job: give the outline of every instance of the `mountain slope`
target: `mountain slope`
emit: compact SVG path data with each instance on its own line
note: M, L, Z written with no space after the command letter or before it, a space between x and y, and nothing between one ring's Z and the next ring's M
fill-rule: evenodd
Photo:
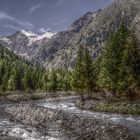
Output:
M23 59L19 57L10 51L6 48L0 45L0 93L6 91L14 91L18 90L27 91L39 89L41 87L39 84L39 80L42 79L42 78L44 74L45 73L43 69L38 67Z
M43 38L44 35L38 37L37 35L30 32L26 33L17 32L16 34L6 37L0 39L0 43L1 43L8 48L13 51L20 56L24 56L30 60L32 60L40 64L42 64L47 68L52 68L69 67L69 68L73 67L77 53L78 47L81 46L87 46L90 50L92 52L93 58L97 57L108 38L113 32L115 32L122 23L135 31L136 37L140 40L140 0L116 0L106 8L102 10L98 10L97 12L89 12L77 20L73 23L71 25L66 31L59 32L55 34L49 33L48 37Z
M73 38L75 38L80 31L92 21L95 17L101 10L100 10L96 12L89 12L84 15L79 19L74 22L68 29L67 31L63 31L56 34L56 33L47 32L42 35L38 35L33 33L32 32L23 30L19 31L12 35L5 37L1 37L0 39L0 43L12 51L16 54L20 56L22 56L29 60L32 60L40 64L45 64L46 62L51 63L51 62L55 56L59 53L59 50L62 50L67 47L68 42Z
M48 41L55 33L47 32L41 35L39 35L35 34L30 31L20 30L22 31L18 31L14 34L6 37L1 37L0 39L0 43L4 46L11 50L12 51L16 54L20 56L22 56L29 60L33 60L31 59L38 53L39 49L39 47L40 47L47 43Z
M58 33L51 38L46 44L45 46L41 48L39 52L34 59L34 61L41 62L43 62L44 66L48 68L57 67L64 67L70 64L65 63L64 61L64 64L62 59L62 64L60 61L60 65L58 64L61 57L65 59L66 58L64 50L68 48L68 43L72 40L77 40L77 38L80 33L90 22L94 20L94 18L102 11L100 10L96 11L98 12L89 12L84 15L73 23L68 29L67 31L63 31Z
M87 46L91 50L93 57L93 58L97 57L100 52L101 49L104 45L106 41L110 34L118 29L118 28L122 23L131 28L133 28L138 39L139 41L140 39L140 1L138 0L117 0L103 10L86 26L80 32L75 38L69 40L67 46L64 50L59 50L51 62L47 61L46 60L45 66L48 67L61 67L66 65L67 63L71 68L73 65L76 57L77 51L79 46Z

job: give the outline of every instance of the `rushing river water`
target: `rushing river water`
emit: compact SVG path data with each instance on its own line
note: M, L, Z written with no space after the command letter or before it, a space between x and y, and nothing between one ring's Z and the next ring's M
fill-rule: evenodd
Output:
M43 136L38 132L34 128L20 124L17 122L12 122L9 118L9 117L2 115L0 115L0 140L62 140L58 137L57 139L55 131L52 132L54 133L47 136ZM58 133L57 134L58 136Z
M83 115L89 117L94 117L95 119L99 119L104 121L113 123L118 124L124 126L133 131L136 132L140 133L140 116L123 115L110 113L103 113L93 112L82 110L76 107L75 102L77 98L73 97L64 97L66 98L61 98L57 100L56 99L52 100L41 101L39 102L34 102L33 104L37 106L43 106L43 107L55 109L77 114L78 115ZM8 116L0 115L0 135L4 137L3 138L2 140L7 140L8 137L9 139L10 140L53 140L67 140L67 138L61 134L57 128L58 127L53 126L53 122L52 125L48 131L48 136L42 136L38 131L37 133L36 129L31 127L20 124L17 122L12 122Z
M84 115L88 117L93 117L97 119L101 119L101 120L117 124L127 127L131 130L136 132L140 133L140 116L128 115L124 115L112 113L93 112L79 109L80 108L76 107L75 102L76 100L70 98L72 97L67 97L65 98L59 98L61 99L56 101L56 100L49 102L41 103L38 105L43 106L49 108L66 111L73 113L79 114L80 115Z
M44 138L40 136L35 130L36 129L30 128L29 127L16 123L12 122L9 117L4 115L0 115L0 130L1 138L3 135L3 139L4 139L8 140L6 139L13 140L17 139L20 140L18 139L34 140L42 139Z

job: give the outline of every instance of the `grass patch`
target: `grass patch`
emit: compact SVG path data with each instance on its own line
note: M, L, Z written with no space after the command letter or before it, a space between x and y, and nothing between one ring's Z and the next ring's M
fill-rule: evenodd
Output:
M33 94L30 96L30 100L41 100L45 99L45 96L43 95L37 94Z
M93 111L104 112L118 113L123 114L133 114L140 115L140 104L138 103L132 103L134 104L130 103L123 103L119 102L117 103L99 103L94 105L89 108L89 110ZM85 106L81 107L84 108L84 107Z

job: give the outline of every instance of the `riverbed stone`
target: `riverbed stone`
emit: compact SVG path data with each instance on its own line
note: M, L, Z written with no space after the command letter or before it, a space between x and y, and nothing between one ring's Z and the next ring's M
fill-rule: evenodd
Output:
M51 102L51 103L56 105L56 106L67 101L66 99L61 97L62 98L50 99L52 100L41 101L41 104L37 100L37 102L32 101L28 102L15 103L5 104L0 107L0 111L4 114L8 114L8 116L11 116L11 120L13 121L17 121L25 125L30 126L35 128L44 135L48 136L51 135L55 135L56 138L59 137L59 139L64 140L95 140L128 140L128 138L132 138L129 140L138 140L139 136L139 134L133 132L124 127L110 123L104 121L100 119L96 119L92 116L80 113L75 113L74 110L70 112L65 110L57 109L58 108L51 109L48 105L48 107L41 106L42 103L47 103ZM70 97L70 101L74 102L78 100L78 98L72 97ZM69 101L68 104L69 106Z
M27 125L34 127L40 132L44 135L49 135L49 133L57 131L57 133L60 132L60 134L67 136L67 140L118 140L138 140L138 135L133 132L130 132L127 128L106 122L101 121L94 118L85 116L83 115L66 112L61 110L57 110L43 107L41 106L37 106L34 104L30 103L26 104L27 103L22 103L20 104L16 104L6 105L0 108L1 112L9 114L12 118L13 119L19 121L24 124Z

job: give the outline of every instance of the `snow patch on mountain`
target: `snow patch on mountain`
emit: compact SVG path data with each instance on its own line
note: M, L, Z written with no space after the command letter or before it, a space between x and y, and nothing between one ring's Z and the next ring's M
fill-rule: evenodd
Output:
M47 32L43 33L43 34L38 36L37 39L38 40L40 40L46 38L50 39L52 36L56 34L57 33L48 32Z
M37 37L38 35L34 33L30 32L32 31L21 30L20 32L27 36L28 37Z
M2 41L8 44L9 46L11 44L11 40L5 37L1 37L0 40L1 41Z
M33 44L41 44L42 40L47 39L45 40L49 40L52 36L56 34L57 33L47 32L46 32L40 35L34 33L30 31L22 30L17 32L18 34L16 36L16 40L19 40L20 43L20 41L23 37L23 35L28 39L28 43L27 46L31 46ZM7 44L10 45L12 41L11 42L10 38L6 37L2 37L1 36L0 41L2 41Z
M52 36L56 34L57 33L48 32L46 32L40 35L34 34L29 34L31 33L27 34L26 34L29 38L28 46L32 45L34 43L40 44L44 39L49 40Z

